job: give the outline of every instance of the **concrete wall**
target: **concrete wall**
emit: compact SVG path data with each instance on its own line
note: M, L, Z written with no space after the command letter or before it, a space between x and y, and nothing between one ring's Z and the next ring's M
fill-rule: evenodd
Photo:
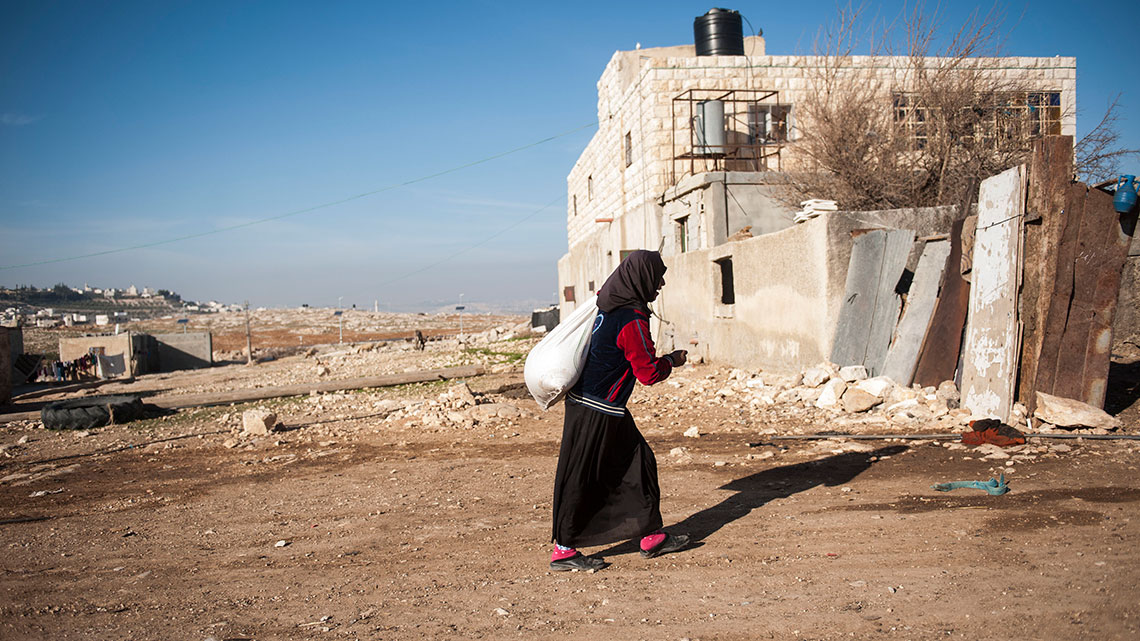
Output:
M659 352L688 348L692 354L720 364L792 372L828 359L843 298L854 230L881 228L913 229L919 237L948 232L956 211L953 207L873 212L834 212L774 233L709 248L666 257L666 285L653 308L664 321L654 330ZM722 282L719 261L731 259L736 303L729 305L721 303Z
M75 360L89 353L90 349L102 349L102 354L104 366L104 377L131 376L135 374L132 364L134 360L134 353L132 335L130 331L115 335L88 336L60 339L60 361L67 361Z
M157 343L158 357L158 367L155 371L167 372L186 369L194 369L212 366L212 335L208 332L162 334L153 336Z
M10 330L5 327L0 327L0 405L9 404L12 397L12 367L13 359L11 351Z

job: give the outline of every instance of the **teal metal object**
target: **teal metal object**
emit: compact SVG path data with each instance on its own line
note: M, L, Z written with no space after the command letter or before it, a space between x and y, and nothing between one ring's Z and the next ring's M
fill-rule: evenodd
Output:
M1001 495L1010 491L1002 473L999 481L991 477L988 481L960 481L936 484L931 487L937 491L945 492L961 488L980 489L985 491L992 495Z
M1114 205L1115 210L1120 214L1126 214L1130 212L1135 208L1137 201L1136 181L1134 176L1130 175L1121 175L1118 179L1115 190Z

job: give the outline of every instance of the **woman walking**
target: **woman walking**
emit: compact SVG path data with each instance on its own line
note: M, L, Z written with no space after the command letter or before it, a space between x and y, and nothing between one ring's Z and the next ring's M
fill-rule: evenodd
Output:
M649 330L649 303L655 300L664 283L665 266L658 252L637 250L624 259L598 292L598 312L582 377L566 396L564 428L555 480L553 504L553 538L555 546L549 567L555 571L601 569L609 565L604 560L578 552L577 547L602 545L638 537L642 557L650 558L685 548L690 537L661 531L660 496L655 457L626 407L636 380L648 386L664 380L687 360L684 349L657 358Z

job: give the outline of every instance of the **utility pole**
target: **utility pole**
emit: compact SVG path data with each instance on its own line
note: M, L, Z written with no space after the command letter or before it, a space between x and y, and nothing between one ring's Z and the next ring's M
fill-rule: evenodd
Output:
M250 325L249 308L248 299L244 303L247 346L247 364L253 364L252 353L252 346Z
M462 344L463 330L463 314L464 306L462 303L464 294L462 292L459 296L459 305L455 308L459 313L459 340Z
M338 318L338 325L339 335L338 344L343 344L343 311L341 308L341 303L343 296L338 298L338 308L335 314Z

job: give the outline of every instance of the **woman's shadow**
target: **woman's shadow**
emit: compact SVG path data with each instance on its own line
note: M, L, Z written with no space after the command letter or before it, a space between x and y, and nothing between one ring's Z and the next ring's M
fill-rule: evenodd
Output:
M785 498L818 486L835 486L847 483L866 470L878 459L899 454L909 448L899 445L863 452L844 453L806 462L772 468L733 481L717 489L735 492L718 503L691 515L667 529L677 533L689 533L692 542L690 548L699 546L703 540L726 525L745 516L772 500ZM596 553L597 557L638 552L638 541L626 541Z

